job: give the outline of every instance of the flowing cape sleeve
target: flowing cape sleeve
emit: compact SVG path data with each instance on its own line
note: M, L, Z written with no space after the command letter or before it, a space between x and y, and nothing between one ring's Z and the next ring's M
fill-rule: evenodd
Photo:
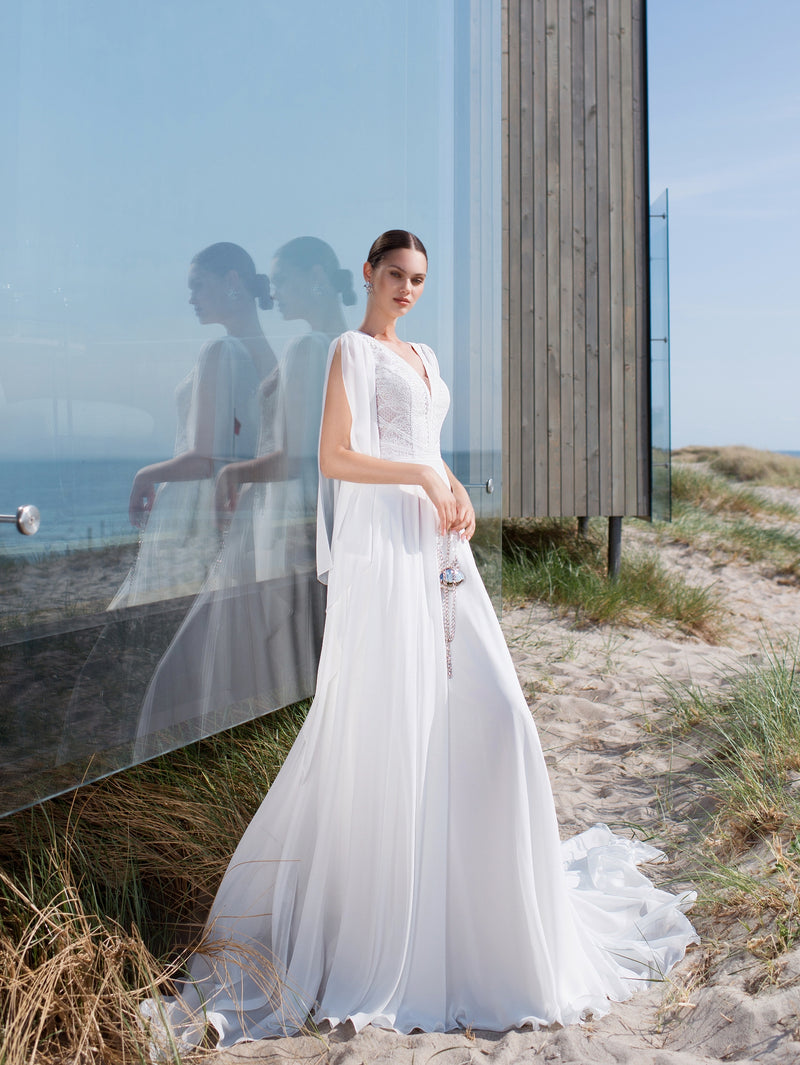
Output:
M226 462L254 456L258 429L257 390L259 383L258 374L245 346L234 337L223 337L205 343L202 347L194 380L188 422L187 442L190 448L197 448L204 394L213 396L213 440L209 443L216 473Z
M341 362L343 381L352 419L350 446L353 451L376 456L380 455L376 406L374 356L369 345L357 331L348 331L332 342L329 349L325 380L325 395L332 361L337 345L341 345ZM333 561L333 546L336 513L344 508L351 494L367 486L327 479L320 471L317 516L317 569L319 580L326 585ZM323 395L323 412L325 400Z

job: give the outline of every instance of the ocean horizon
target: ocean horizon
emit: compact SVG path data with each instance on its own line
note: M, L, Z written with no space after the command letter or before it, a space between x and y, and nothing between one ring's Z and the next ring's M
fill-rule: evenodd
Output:
M119 459L13 460L0 465L0 514L15 514L18 506L32 504L39 509L41 520L40 530L33 536L20 535L11 523L0 527L0 558L12 558L135 541L139 532L131 525L128 516L129 493L136 471L155 459L148 457Z

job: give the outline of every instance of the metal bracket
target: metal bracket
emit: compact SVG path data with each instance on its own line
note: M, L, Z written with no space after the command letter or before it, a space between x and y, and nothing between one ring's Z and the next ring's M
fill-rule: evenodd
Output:
M23 505L18 507L15 515L0 515L0 523L4 523L15 524L19 532L24 535L34 535L38 530L40 526L40 513L37 507L33 505Z
M476 483L464 483L464 487L469 489L472 488L483 488L487 494L493 494L494 490L494 483L493 478L489 477L486 482Z

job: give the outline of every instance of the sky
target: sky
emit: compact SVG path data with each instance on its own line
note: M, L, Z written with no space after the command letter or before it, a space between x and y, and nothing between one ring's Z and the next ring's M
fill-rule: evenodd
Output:
M667 187L669 203L672 446L743 444L759 448L800 451L800 330L798 326L800 274L800 89L796 57L800 31L800 4L795 0L647 0L650 200Z
M146 0L134 5L91 0L10 0L0 40L0 98L12 103L0 110L0 407L0 455L23 458L154 456L171 452L175 436L175 388L197 360L200 347L221 329L198 324L188 303L187 274L191 256L214 241L234 241L249 250L261 272L269 272L275 250L294 237L311 234L329 242L356 282L357 305L346 309L350 326L358 324L364 305L360 268L373 238L389 225L420 230L435 261L453 262L454 200L452 0L408 0L399 6L387 0L350 0L341 8L324 0L228 0ZM446 321L451 270L432 272L426 299L412 325L441 350L452 346L452 313ZM261 319L278 355L305 324L283 321L276 310ZM386 41L398 61L386 77Z
M5 455L52 449L53 419L65 420L99 454L116 449L156 454L171 446L175 420L173 392L209 333L192 320L184 281L190 256L215 239L237 240L252 252L259 269L268 269L274 249L291 237L310 232L330 241L344 265L357 272L366 246L387 219L423 231L434 261L452 243L452 142L447 136L453 57L443 52L451 1L408 0L401 8L387 2L299 0L297 5L230 0L221 19L219 0L149 0L143 5L109 5L95 0L18 0L10 5L10 31L0 36L0 94L20 106L0 109L0 137L11 150L0 156L0 212L6 221L0 252L0 324L7 304L26 310L31 335L0 344L0 449ZM800 0L648 0L650 199L669 188L673 445L742 443L772 449L799 450L800 344L797 325L800 231L800 90L794 71L800 28ZM447 323L430 317L450 299L440 288L450 271L432 271L428 297L413 324L442 350L450 347ZM74 389L84 391L66 413L42 394L69 361ZM386 41L402 59L400 78L382 76ZM271 315L268 326L279 348L294 328ZM338 62L356 39L362 59L357 65ZM45 427L31 442L30 423Z

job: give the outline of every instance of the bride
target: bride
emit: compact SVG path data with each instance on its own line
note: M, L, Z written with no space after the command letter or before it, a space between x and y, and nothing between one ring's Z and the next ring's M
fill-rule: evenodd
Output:
M440 458L439 433L450 399L431 348L399 340L395 326L423 294L428 266L426 250L414 234L393 229L375 240L363 269L368 298L363 323L331 344L319 453L323 481L318 518L318 570L329 586L326 624L314 703L286 762L237 848L210 913L204 939L180 998L144 1003L154 1036L196 1046L210 1032L220 1044L296 1032L306 1019L432 1032L462 1027L500 1031L517 1026L576 1022L665 974L696 936L684 912L694 895L675 897L653 886L636 865L660 856L653 848L614 835L600 824L562 845L539 738L469 547L476 520L467 492Z

